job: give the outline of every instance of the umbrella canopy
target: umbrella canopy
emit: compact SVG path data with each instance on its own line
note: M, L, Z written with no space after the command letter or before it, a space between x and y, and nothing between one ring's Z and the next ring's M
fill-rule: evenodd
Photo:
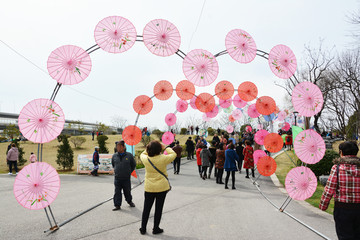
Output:
M186 111L188 107L188 103L186 101L179 99L176 103L176 110L179 112L184 112Z
M251 132L252 131L252 127L249 125L248 124L245 128L246 132Z
M269 122L275 119L275 114L273 113L269 115L265 115L263 116L265 121Z
M256 104L253 104L249 106L247 112L248 112L248 116L252 118L256 118L260 116L260 114L257 110L256 108Z
M205 113L210 111L214 108L215 104L215 102L214 98L211 94L207 93L202 93L196 98L195 103L195 104L198 110Z
M293 142L295 142L295 139L298 134L304 130L300 127L296 126L292 126L292 132Z
M290 124L288 122L284 122L282 129L282 130L286 131L290 130Z
M290 170L286 177L285 182L285 186L286 190L291 198L295 200L303 200L307 199L313 195L316 189L317 185L317 179L314 173L308 167L300 166L302 167L297 167Z
M176 122L177 118L175 114L173 113L168 113L165 117L165 121L168 126L173 126Z
M265 137L264 141L264 145L266 149L270 152L274 153L280 151L283 147L283 140L281 136L275 133L270 133Z
M47 163L43 162L36 162L28 165L23 168L18 174L15 179L13 191L16 199L20 205L31 210L35 210L42 209L50 205L56 198L59 192L60 188L60 180L59 176L57 172L52 166Z
M221 81L216 85L215 89L215 93L218 98L224 100L229 99L233 96L234 92L234 88L232 83L228 81Z
M29 140L35 143L44 143L49 142L55 139L63 130L65 121L65 117L63 112L59 105L52 101L48 99L35 99L24 106L19 115L18 122L19 129L23 136Z
M238 108L242 108L246 106L247 102L242 100L238 94L236 94L233 98L233 102L234 106Z
M149 97L145 95L141 95L137 97L136 97L133 103L133 108L135 112L141 115L145 115L149 113L152 109L153 107L153 103L150 97Z
M311 129L309 129L301 132L297 135L295 139L294 146L295 153L299 158L301 160L306 163L310 164L314 164L320 161L323 157L325 153L326 148L325 147L325 143L322 137L315 131Z
M149 50L153 54L163 57L173 55L178 50L180 46L181 40L180 34L178 30L173 24L166 20L162 19L156 19L149 22L145 27L143 33L143 40L145 45Z
M276 108L276 104L273 98L267 96L263 96L259 98L258 98L256 102L256 108L259 113L263 115L268 115L272 114L275 110Z
M89 75L91 70L92 64L91 59L89 55L86 51L79 47L71 45L66 45L58 48L52 51L47 61L47 68L50 76L54 79L59 83L66 85L71 85L79 83L86 79Z
M222 108L226 108L230 107L232 103L232 99L230 97L229 99L223 100L224 99L219 99L219 104Z
M204 113L202 116L203 121L208 122L212 119L206 115L208 114Z
M229 121L231 122L235 122L236 119L231 115L229 115Z
M270 176L275 173L277 166L276 162L275 161L272 157L268 156L262 156L258 161L257 165L257 169L260 174L264 176Z
M98 46L105 51L112 53L121 53L126 51L130 49L134 45L136 40L137 34L136 30L134 26L128 19L118 16L110 16L105 18L98 23L95 29L94 34L95 40Z
M295 86L293 90L292 97L292 102L295 110L299 112L300 115L308 117L314 116L316 114L322 109L323 103L323 96L318 86L310 82L302 82Z
M195 87L192 82L185 80L183 80L179 82L176 87L176 93L179 98L183 100L189 100L194 97L195 91Z
M228 125L226 128L226 130L228 133L232 133L234 131L234 127L232 125Z
M183 61L183 71L187 79L195 85L200 87L207 86L214 82L218 75L219 70L217 61L215 57L209 52L205 50L200 49L196 49L189 52L186 56Z
M240 98L244 101L248 102L253 100L257 97L258 93L258 90L255 84L251 82L247 81L242 83L241 83L238 88L238 94Z
M212 111L206 112L207 117L212 118L216 117L218 114L219 110L218 106L215 105L213 109L211 110Z
M137 126L133 125L129 125L124 129L122 133L122 137L126 144L129 145L134 145L138 144L141 140L142 136L142 132L141 131Z
M165 132L162 136L162 142L167 145L171 144L174 140L175 139L173 133L172 133L169 131Z
M286 112L284 111L280 111L277 116L277 118L279 121L283 121L286 117Z
M242 111L239 109L235 109L234 111L233 109L232 116L235 117L233 118L237 120L241 118L242 116Z
M196 110L197 108L195 103L197 98L197 96L193 96L190 100L190 106L194 109Z
M169 81L163 80L162 81L158 81L155 85L153 90L154 94L155 97L160 100L167 100L171 97L173 93L173 89L172 85Z
M284 144L286 141L287 134L282 134L281 136L283 140Z
M234 138L230 138L228 139L230 143L230 141L235 145L236 144L236 140Z
M225 39L225 43L226 49L230 56L235 60L241 63L248 63L250 62L255 58L257 49L255 42L251 36L246 31L239 29L234 29L228 33Z
M273 47L270 52L269 54L268 61L270 68L273 73L280 78L285 79L289 78L295 73L297 66L297 62L296 58L294 54L290 48L284 45L278 45L274 47Z
M262 157L266 156L268 155L264 152L266 151L260 150L255 150L253 154L254 163L257 164L259 159Z
M233 106L229 106L228 108L223 108L223 111L226 113L231 113L233 110Z
M259 144L260 145L264 145L264 141L265 137L270 133L266 130L262 129L262 130L257 131L254 137L255 142Z

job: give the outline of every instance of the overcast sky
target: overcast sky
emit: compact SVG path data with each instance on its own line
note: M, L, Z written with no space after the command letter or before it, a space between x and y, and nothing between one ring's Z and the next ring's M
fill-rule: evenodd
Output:
M319 39L324 39L325 46L340 52L350 47L351 41L349 35L352 28L345 17L359 8L359 2L355 0L340 1L336 0L311 0L295 1L283 0L233 1L203 0L161 1L127 1L115 0L87 1L83 0L35 1L3 1L0 10L0 57L0 112L19 113L26 103L37 98L49 98L57 82L47 74L47 60L50 52L63 45L75 45L85 49L95 44L94 29L98 22L106 17L115 15L124 17L131 21L135 27L138 35L142 35L144 26L151 20L162 18L172 22L179 30L181 37L181 50L186 53L193 49L204 49L215 54L225 49L225 35L233 29L242 29L251 34L259 49L268 53L274 45L283 44L291 48L300 64L303 56L304 45L309 44L315 47L319 45ZM89 77L79 84L71 86L63 86L55 100L63 110L67 119L94 122L98 121L110 124L112 116L118 115L127 119L129 124L134 124L137 115L132 108L132 101L139 95L153 96L153 87L159 80L169 80L175 87L178 82L185 79L182 69L182 60L179 56L159 57L149 52L142 42L137 42L129 51L119 54L111 54L100 49L91 53L92 69ZM197 87L196 94L207 92L214 94L215 84L222 80L231 81L236 88L242 81L252 81L258 86L259 96L269 96L274 98L279 106L283 106L285 92L273 83L283 81L271 72L266 60L257 56L254 61L248 64L240 64L227 55L218 57L219 74L215 82L208 87ZM175 104L178 99L175 92L169 101L154 100L154 109L148 114L139 118L139 126L156 126L162 128L166 126L164 120L166 114L175 111ZM178 122L184 122L191 114L201 118L201 113L188 109L186 113L177 113ZM10 49L5 43L39 67L33 65ZM202 8L203 12L199 21Z

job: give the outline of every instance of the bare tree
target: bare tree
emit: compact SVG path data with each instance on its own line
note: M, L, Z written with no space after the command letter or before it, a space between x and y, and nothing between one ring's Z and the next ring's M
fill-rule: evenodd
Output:
M114 115L116 116L112 116L111 121L111 122L115 128L119 129L123 130L126 126L127 124L127 120L124 118L118 115Z

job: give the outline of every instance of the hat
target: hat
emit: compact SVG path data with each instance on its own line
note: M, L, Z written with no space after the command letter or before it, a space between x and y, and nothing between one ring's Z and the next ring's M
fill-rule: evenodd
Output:
M95 149L99 149L99 147L97 146L95 146Z

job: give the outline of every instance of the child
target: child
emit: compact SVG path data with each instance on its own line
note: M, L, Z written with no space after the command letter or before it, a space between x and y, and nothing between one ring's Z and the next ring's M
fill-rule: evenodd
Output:
M37 161L37 157L36 156L32 151L31 154L29 158L29 160L31 163L35 163Z

